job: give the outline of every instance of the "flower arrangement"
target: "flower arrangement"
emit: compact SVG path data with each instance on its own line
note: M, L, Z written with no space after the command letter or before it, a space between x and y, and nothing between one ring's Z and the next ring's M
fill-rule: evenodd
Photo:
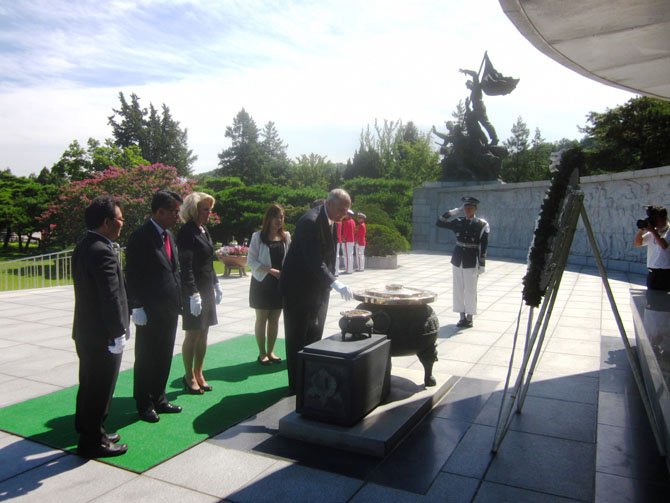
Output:
M216 251L217 257L226 256L247 256L248 252L248 246L244 245L239 245L236 241L232 240L228 245L223 246Z
M561 152L557 158L559 165L552 164L553 171L551 184L544 197L534 233L534 238L529 250L527 272L523 279L523 298L528 306L538 307L545 293L553 271L551 270L552 264L550 259L553 252L555 238L560 226L560 222L565 200L569 187L573 185L577 186L579 182L579 169L584 167L584 158L581 150L575 148Z

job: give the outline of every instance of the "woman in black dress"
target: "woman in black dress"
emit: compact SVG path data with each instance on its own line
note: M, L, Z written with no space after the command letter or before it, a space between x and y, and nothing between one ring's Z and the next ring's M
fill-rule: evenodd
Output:
M202 374L207 345L207 338L209 327L217 324L216 304L221 303L222 291L213 267L214 246L205 224L208 220L215 202L214 198L206 193L194 192L186 197L180 211L180 217L185 223L178 231L177 242L181 272L184 311L183 316L183 328L186 333L182 348L182 353L185 370L183 381L186 390L193 395L213 390Z
M254 308L256 312L255 335L259 351L258 362L262 365L267 365L273 362L280 362L281 358L274 354L274 347L278 332L278 322L282 309L282 299L279 289L279 279L283 262L291 240L290 235L284 228L284 212L281 206L273 204L266 210L260 231L255 232L252 236L248 251L247 262L252 272L249 294L250 307Z

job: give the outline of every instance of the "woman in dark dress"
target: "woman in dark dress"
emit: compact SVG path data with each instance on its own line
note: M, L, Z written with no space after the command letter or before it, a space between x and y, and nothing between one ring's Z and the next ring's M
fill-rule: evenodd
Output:
M280 362L281 358L274 354L274 347L278 332L278 322L282 309L282 299L279 289L279 279L283 262L291 240L290 235L284 228L284 212L281 206L273 204L266 210L260 231L255 232L252 236L248 252L247 261L252 273L249 294L250 307L254 308L256 312L255 335L259 351L258 362L262 365L267 365L273 362Z
M187 391L192 394L200 394L213 389L204 378L203 369L209 327L217 324L216 304L221 303L222 291L213 267L214 245L205 226L215 202L214 198L206 193L194 192L186 197L180 211L180 217L186 223L178 230L177 238L182 284L182 294L184 299L183 328L186 332L182 350L185 372L183 383Z

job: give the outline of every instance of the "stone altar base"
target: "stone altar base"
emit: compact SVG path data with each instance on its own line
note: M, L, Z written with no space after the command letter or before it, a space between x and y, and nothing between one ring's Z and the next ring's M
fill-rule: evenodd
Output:
M446 394L458 382L459 377L443 374L434 374L437 381L436 386L427 388L423 385L424 371L399 368L393 368L391 372L391 387L387 399L356 424L350 427L339 426L305 418L295 412L291 413L279 420L279 434L285 437L321 445L378 457L385 457L404 437Z

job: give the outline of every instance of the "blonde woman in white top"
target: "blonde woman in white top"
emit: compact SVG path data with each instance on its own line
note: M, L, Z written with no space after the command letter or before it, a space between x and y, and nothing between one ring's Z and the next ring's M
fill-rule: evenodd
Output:
M252 235L247 257L247 263L251 269L252 275L249 292L249 305L256 310L255 335L259 351L258 362L262 365L267 365L273 362L278 363L282 360L273 352L278 332L278 322L282 309L282 298L279 288L279 279L283 262L291 242L290 234L284 230L284 212L281 206L274 204L266 210L263 220L261 229Z

